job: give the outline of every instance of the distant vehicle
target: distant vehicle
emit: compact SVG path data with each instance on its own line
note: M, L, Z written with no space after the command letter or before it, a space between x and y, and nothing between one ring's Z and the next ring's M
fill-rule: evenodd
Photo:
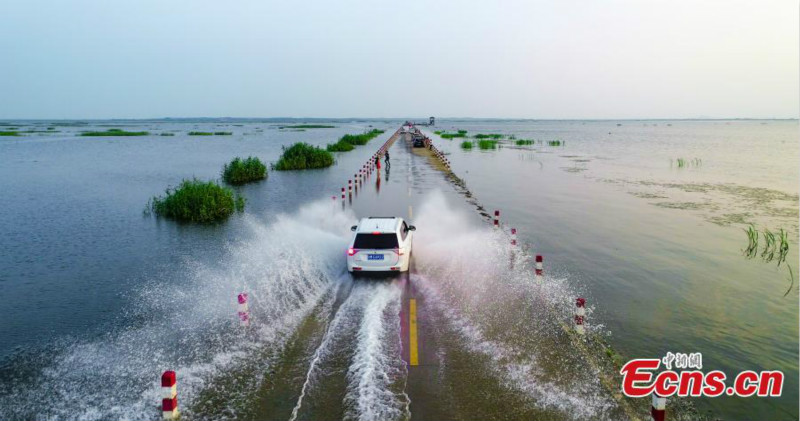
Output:
M408 271L412 248L412 240L415 227L406 223L401 217L369 217L360 219L359 224L351 227L354 234L347 252L347 268L349 272L401 272Z
M412 135L412 143L413 147L417 148L421 147L425 147L425 137L421 135Z

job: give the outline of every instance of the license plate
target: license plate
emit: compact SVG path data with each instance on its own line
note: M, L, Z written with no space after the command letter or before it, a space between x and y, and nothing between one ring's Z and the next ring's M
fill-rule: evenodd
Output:
M368 254L368 260L384 260L384 255L382 254Z

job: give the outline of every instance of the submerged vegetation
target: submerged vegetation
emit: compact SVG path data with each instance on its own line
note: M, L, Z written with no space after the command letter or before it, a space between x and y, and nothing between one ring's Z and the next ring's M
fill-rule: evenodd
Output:
M493 139L498 140L496 139L500 139L504 136L501 134L478 134L474 136L477 139Z
M190 180L184 179L177 188L168 188L165 192L165 196L154 196L148 204L148 209L157 215L180 221L188 222L209 223L224 220L235 211L243 212L245 201L242 196L235 196L233 191L212 181L205 182L195 179Z
M279 129L308 129L329 128L335 128L336 126L329 125L315 124L298 124L300 125L295 125L279 126Z
M236 157L230 163L223 166L222 177L226 183L234 185L239 185L254 181L265 179L267 172L266 166L256 157L250 157L243 159Z
M133 131L126 131L119 129L114 128L104 131L87 131L80 133L80 136L145 136L149 135L149 132L145 131L131 132Z
M159 134L161 135L159 136L173 136L176 134L168 132L164 132Z
M221 131L219 132L214 132L214 135L220 136L221 135L230 135L234 134L231 132L227 132Z
M551 140L546 143L550 146L564 146L565 144L566 143L560 140Z
M345 152L353 150L356 145L365 145L371 140L384 132L383 130L373 129L369 131L361 134L354 135L350 134L346 134L339 139L336 143L327 145L326 150L330 152Z
M277 162L273 165L273 169L280 171L291 170L299 170L324 168L333 165L334 160L333 156L330 152L308 144L300 142L293 145L288 148L282 147L283 153Z
M760 257L763 262L768 263L777 260L777 265L779 268L783 262L784 264L789 251L788 232L782 228L778 231L777 235L768 229L764 229L761 233L751 224L748 228L744 230L748 238L748 245L742 252L749 259ZM794 277L792 267L787 263L791 284L789 288L784 296L790 292L794 282ZM760 244L759 240L760 236L764 241L759 255Z
M515 144L518 146L522 146L531 145L535 142L533 140L529 140L521 139L520 140L516 140Z
M0 136L19 136L19 133L16 131L0 131Z

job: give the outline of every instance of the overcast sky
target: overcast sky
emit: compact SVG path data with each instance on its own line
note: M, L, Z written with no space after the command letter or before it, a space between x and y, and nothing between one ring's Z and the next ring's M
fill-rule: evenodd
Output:
M423 117L596 118L798 117L799 14L797 1L630 0L477 1L357 0L353 1L185 0L2 0L0 8L0 118L128 118L173 117Z

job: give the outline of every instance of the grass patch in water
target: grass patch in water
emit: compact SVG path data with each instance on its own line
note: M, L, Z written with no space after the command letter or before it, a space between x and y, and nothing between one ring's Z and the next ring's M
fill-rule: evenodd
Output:
M473 142L464 140L460 145L461 148L466 150L470 150L474 147Z
M350 134L346 134L339 139L336 143L327 145L326 150L330 152L347 152L353 150L356 145L365 145L372 139L385 132L384 130L374 129L364 133L355 135Z
M566 143L560 140L550 140L552 141L547 141L547 144L550 146L562 146Z
M176 135L174 133L164 132L159 134L161 135L159 136L172 136Z
M218 132L214 132L214 135L219 136L228 136L234 134L231 132L227 132L222 131Z
M478 145L479 149L484 150L496 149L498 141L496 140L488 140L484 139L478 141Z
M328 144L325 149L330 152L345 152L352 151L355 147L351 143L341 140L333 144Z
M515 143L518 146L522 146L531 145L535 142L533 140L529 140L521 139L520 140L516 140Z
M496 139L500 139L504 136L501 134L478 134L474 136L477 139L493 139L498 140Z
M298 124L300 125L295 125L279 126L279 129L309 129L330 128L335 128L336 126L329 125L315 124Z
M318 147L312 146L306 143L298 142L288 148L282 147L283 153L277 162L273 165L273 169L280 171L291 170L318 169L332 166L334 161L333 155L329 152Z
M19 133L16 131L0 131L0 136L19 136Z
M187 134L190 136L211 136L215 134L211 132L192 131L191 131Z
M233 191L212 181L202 181L195 179L189 180L185 178L177 188L168 188L163 196L154 196L148 204L148 209L157 215L183 222L210 223L224 220L236 211L243 212L245 200L242 196L235 196Z
M457 132L459 133L443 133L439 134L441 138L446 139L461 138L465 138L466 136L466 131L462 132L462 131Z
M135 132L122 130L120 129L112 128L105 131L86 131L79 134L79 136L142 136L148 136L150 132L144 131Z
M261 180L266 178L267 171L266 166L256 157L250 157L243 159L236 157L230 163L223 166L222 177L226 183L234 185L241 185L249 182Z

